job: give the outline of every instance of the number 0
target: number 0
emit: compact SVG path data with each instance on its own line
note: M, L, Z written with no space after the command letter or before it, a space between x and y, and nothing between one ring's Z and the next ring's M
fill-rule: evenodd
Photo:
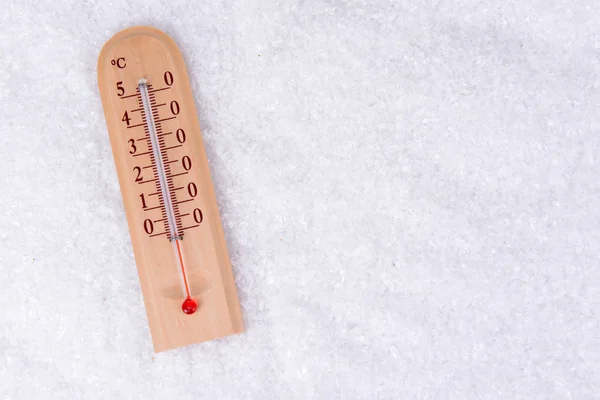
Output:
M186 135L183 129L178 129L176 132L176 137L178 142L183 144L186 140Z
M196 185L192 182L193 183L189 183L188 187L187 187L189 195L192 197L195 197L197 194L197 189Z
M151 220L150 219L146 219L144 222L144 229L147 234L152 234L154 230L153 224Z
M197 208L193 210L193 217L197 224L201 223L203 220L203 215L201 210Z
M180 111L180 108L178 103L176 102L178 101L172 101L170 104L170 109L173 114L174 115L178 115Z
M171 72L170 71L166 71L164 75L164 80L167 85L170 86L173 84L173 76Z
M184 156L182 159L182 165L184 169L184 170L188 171L190 170L192 165L191 160L188 156Z

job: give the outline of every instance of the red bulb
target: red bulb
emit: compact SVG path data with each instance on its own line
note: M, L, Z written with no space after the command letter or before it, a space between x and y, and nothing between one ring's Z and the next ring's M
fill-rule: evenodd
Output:
M190 315L194 313L197 309L197 304L195 300L191 298L187 298L182 304L182 311L186 314Z

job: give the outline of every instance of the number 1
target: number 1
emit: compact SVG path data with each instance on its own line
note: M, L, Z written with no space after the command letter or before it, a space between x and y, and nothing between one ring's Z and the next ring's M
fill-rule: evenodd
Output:
M139 198L140 196L142 202L142 206L144 209L147 208L143 192L142 194L139 195Z

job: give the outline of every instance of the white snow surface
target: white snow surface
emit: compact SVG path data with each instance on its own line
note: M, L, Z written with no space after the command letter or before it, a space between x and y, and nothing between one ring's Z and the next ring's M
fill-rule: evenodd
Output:
M600 4L597 0L253 1L35 1L3 0L0 21L0 399L599 399L600 389ZM116 32L135 25L151 25L171 35L181 48L189 71L247 329L247 333L158 354L153 351L97 83L97 58L102 45Z

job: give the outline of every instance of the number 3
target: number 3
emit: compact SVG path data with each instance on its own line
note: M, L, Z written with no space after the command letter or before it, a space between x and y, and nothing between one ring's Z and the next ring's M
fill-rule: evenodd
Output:
M135 140L133 139L129 139L128 142L130 144L131 148L129 151L130 154L134 154L137 150L136 146L135 145Z

